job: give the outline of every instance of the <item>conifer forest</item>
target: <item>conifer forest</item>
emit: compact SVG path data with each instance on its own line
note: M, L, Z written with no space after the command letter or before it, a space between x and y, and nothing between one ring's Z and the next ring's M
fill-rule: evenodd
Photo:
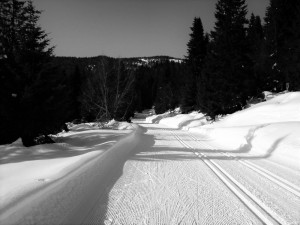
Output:
M154 107L156 113L161 113L180 107L183 113L199 110L212 120L221 115L230 114L242 109L253 99L260 99L263 91L281 92L285 90L300 91L300 0L270 0L264 19L253 13L249 15L245 0L218 0L214 11L216 20L213 30L208 33L204 32L201 16L195 17L191 24L186 56L184 59L175 59L170 56L161 56L129 58L114 58L103 56L81 58L55 56L47 31L39 25L39 18L43 12L36 8L31 0L1 0L0 5L0 128L1 144L11 143L20 137L25 146L52 142L49 136L67 128L66 123L71 121L75 123L96 121L103 122L111 120L128 121L137 112Z

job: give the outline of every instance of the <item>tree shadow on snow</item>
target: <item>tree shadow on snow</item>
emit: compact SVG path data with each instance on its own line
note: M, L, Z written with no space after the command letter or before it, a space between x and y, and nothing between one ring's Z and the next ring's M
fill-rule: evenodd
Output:
M0 151L0 160L1 164L22 162L25 161L53 159L71 157L80 155L85 154L89 152L96 151L105 151L127 133L121 133L103 132L91 131L82 133L78 132L65 137L60 137L56 139L56 143L50 144L37 145L29 148L25 148L22 144L15 144L4 146Z
M180 137L180 140L189 143L190 141L194 143L190 148L184 147L172 147L171 144L174 140L177 140L174 135L170 134L168 138L159 138L159 136L152 138L156 140L161 140L166 142L164 146L153 146L146 151L141 150L134 155L131 160L146 161L163 161L174 160L178 161L195 160L200 159L193 153L202 153L206 155L205 159L229 160L252 159L262 159L271 157L279 145L286 137L286 136L279 138L268 146L263 147L265 150L261 153L252 153L252 143L255 137L255 132L260 129L268 125L262 125L250 130L246 136L246 144L242 145L237 149L230 149L214 148L208 144L209 145L205 146L201 142L201 146L196 144L195 143L199 142L200 144L200 139L195 140L188 136L185 138ZM168 140L171 141L169 146L168 144ZM155 130L157 129L150 128L150 130ZM227 155L230 154L230 156Z
M111 191L116 183L120 178L122 176L124 167L127 161L131 159L143 149L148 149L154 145L154 135L141 135L141 139L136 147L128 152L129 151L119 151L123 149L119 147L118 151L115 151L111 154L104 160L110 163L102 167L101 171L98 172L103 174L98 178L102 177L102 181L100 181L97 187L99 195L95 201L95 205L92 213L88 214L82 222L81 224L89 224L97 220L97 224L105 224L109 222L104 220L108 219L107 218L107 213L109 201L109 196ZM148 130L143 129L143 134Z
M228 153L233 152L232 150L212 149L210 147L204 148L206 147L187 148L183 146L181 147L173 147L171 142L175 143L171 140L169 144L167 141L162 145L155 145L155 141L157 140L156 135L152 134L149 132L152 128L144 130L144 134L140 136L138 145L130 152L115 151L113 154L109 154L109 156L105 161L109 161L109 164L103 166L98 172L102 174L98 176L103 178L99 181L97 187L99 195L93 197L94 204L93 213L87 214L82 224L88 223L97 219L97 224L105 224L109 221L104 220L111 219L108 214L109 200L110 194L116 183L122 176L124 168L127 162L137 161L148 162L160 162L165 163L169 161L191 161L202 160L194 154L195 152L202 153ZM234 158L219 154L215 155L209 154L205 159L229 160L242 159L257 159L270 157L280 143L285 137L282 137L272 144L268 149L264 155L250 156L239 156L239 154L246 153L248 152L253 138L249 138L248 146L242 147L234 152L236 156Z

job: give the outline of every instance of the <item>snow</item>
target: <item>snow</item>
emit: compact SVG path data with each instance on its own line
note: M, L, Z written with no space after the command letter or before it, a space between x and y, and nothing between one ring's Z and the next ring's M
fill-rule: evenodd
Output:
M131 124L126 122L120 122L113 119L105 123L96 123L98 122L91 123L87 123L75 124L69 123L68 125L69 129L73 130L74 131L80 131L98 129L98 128L105 129L124 130L132 130L133 128Z
M257 156L269 156L279 161L285 165L293 166L299 171L300 151L300 92L286 92L274 94L270 92L264 92L265 102L258 103L248 108L227 116L220 118L218 122L210 123L202 113L193 112L188 114L180 114L170 111L163 114L155 115L146 118L146 122L161 124L176 129L187 130L201 134L203 139L217 141L219 145L225 148L237 151L243 149L249 149L249 154L253 154Z
M139 58L139 61L134 63L135 65L140 66L147 66L151 67L152 65L156 63L161 62L162 59L156 58ZM170 62L179 63L183 63L183 59L171 58L166 59ZM164 60L166 60L165 58Z
M284 94L275 97L265 102L260 103L253 106L247 109L240 111L228 116L221 121L212 125L214 127L222 127L245 126L254 125L275 123L288 122L300 122L300 93L296 92L292 92Z
M187 114L180 114L173 117L169 117L162 119L161 119L159 123L176 129L190 127L194 127L203 125L207 123L207 121L204 115L200 113L194 112Z
M241 111L223 117L212 123L201 113L195 112L181 114L179 108L156 116L152 108L136 114L133 124L112 120L104 124L95 123L69 124L70 132L63 132L55 136L56 143L24 148L20 140L8 145L0 145L0 178L1 182L0 193L0 224L189 224L298 224L300 220L299 206L300 202L300 92L291 92L276 94L265 92L266 100Z
M19 202L23 199L30 199L32 193L36 194L40 191L50 186L61 179L67 177L71 173L84 165L89 163L96 157L100 157L105 153L110 151L116 143L120 143L127 138L130 133L134 134L129 138L132 140L137 131L130 123L111 121L107 125L108 129L99 129L95 123L78 124L76 125L69 124L70 132L63 132L54 137L57 143L41 145L25 148L20 139L11 144L0 146L0 157L1 161L0 170L0 178L1 182L0 193L0 221L4 221L8 222L11 220L6 220L8 215L13 214Z
M299 170L300 152L300 92L286 92L274 94L270 92L264 92L265 100L267 101L255 104L248 108L227 116L220 118L218 122L210 123L202 113L193 112L188 114L180 114L170 111L163 114L153 115L146 118L146 122L161 124L176 129L187 130L191 132L195 132L202 135L202 139L217 141L219 145L231 150L249 149L249 153L258 156L268 155L286 165L290 165Z
M277 160L286 165L292 166L300 170L299 164L300 158L300 92L289 92L274 97L265 102L259 103L249 108L224 117L223 119L217 122L203 126L191 128L190 130L199 133L208 138L217 140L220 145L233 149L249 148L249 153L253 154L257 156L267 155Z
M151 116L146 117L145 121L148 123L159 123L163 118L167 118L175 116L179 114L180 112L180 108L176 108L175 110L170 110L162 114L156 114L158 115L151 113Z
M269 92L264 92L266 101L251 106L251 107L221 118L216 122L210 123L203 114L195 112L187 114L175 114L171 112L167 112L163 114L156 115L146 118L147 122L160 124L177 129L187 130L201 134L204 139L217 141L219 145L231 150L249 149L249 153L259 156L268 155L286 165L289 165L300 170L299 164L300 158L300 92L287 92L276 94Z

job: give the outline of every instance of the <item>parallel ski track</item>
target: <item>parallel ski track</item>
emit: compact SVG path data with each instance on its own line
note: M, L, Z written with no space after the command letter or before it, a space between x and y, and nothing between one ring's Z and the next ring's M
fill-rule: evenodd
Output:
M189 149L192 149L195 155L202 160L229 189L257 216L258 220L259 219L265 224L269 225L280 224L288 224L287 222L267 206L259 199L249 191L229 174L218 164L212 160L207 157L204 153L199 153L191 146L186 142L181 139L175 132L170 131L175 138L185 147Z
M281 177L280 177L273 173L253 163L242 159L238 159L238 157L233 153L219 153L227 157L232 158L233 158L238 162L249 168L263 176L271 181L275 183L287 191L288 191L300 198L300 187L288 181ZM188 135L194 140L198 142L200 142L197 138L190 134ZM207 146L213 150L215 149L211 146L207 144Z

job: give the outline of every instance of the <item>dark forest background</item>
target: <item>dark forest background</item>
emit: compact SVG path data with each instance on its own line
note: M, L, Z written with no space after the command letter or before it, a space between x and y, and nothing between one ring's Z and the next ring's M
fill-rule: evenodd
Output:
M71 121L75 123L95 121L104 122L112 119L129 121L135 112L154 107L156 113L161 113L179 106L184 114L194 110L201 112L213 120L219 115L232 113L245 107L249 101L261 98L263 91L281 92L285 90L300 91L300 0L270 0L264 19L253 14L247 19L247 7L244 0L219 0L216 5L215 15L216 19L214 30L209 33L204 33L201 17L195 18L191 26L190 40L187 44L187 55L183 61L165 56L130 58L121 58L117 59L104 56L82 58L54 56L47 33L40 27L38 22L41 12L35 8L31 1L11 0L1 0L0 7L0 144L10 143L21 136L24 146L53 142L49 136L67 128L65 123Z

